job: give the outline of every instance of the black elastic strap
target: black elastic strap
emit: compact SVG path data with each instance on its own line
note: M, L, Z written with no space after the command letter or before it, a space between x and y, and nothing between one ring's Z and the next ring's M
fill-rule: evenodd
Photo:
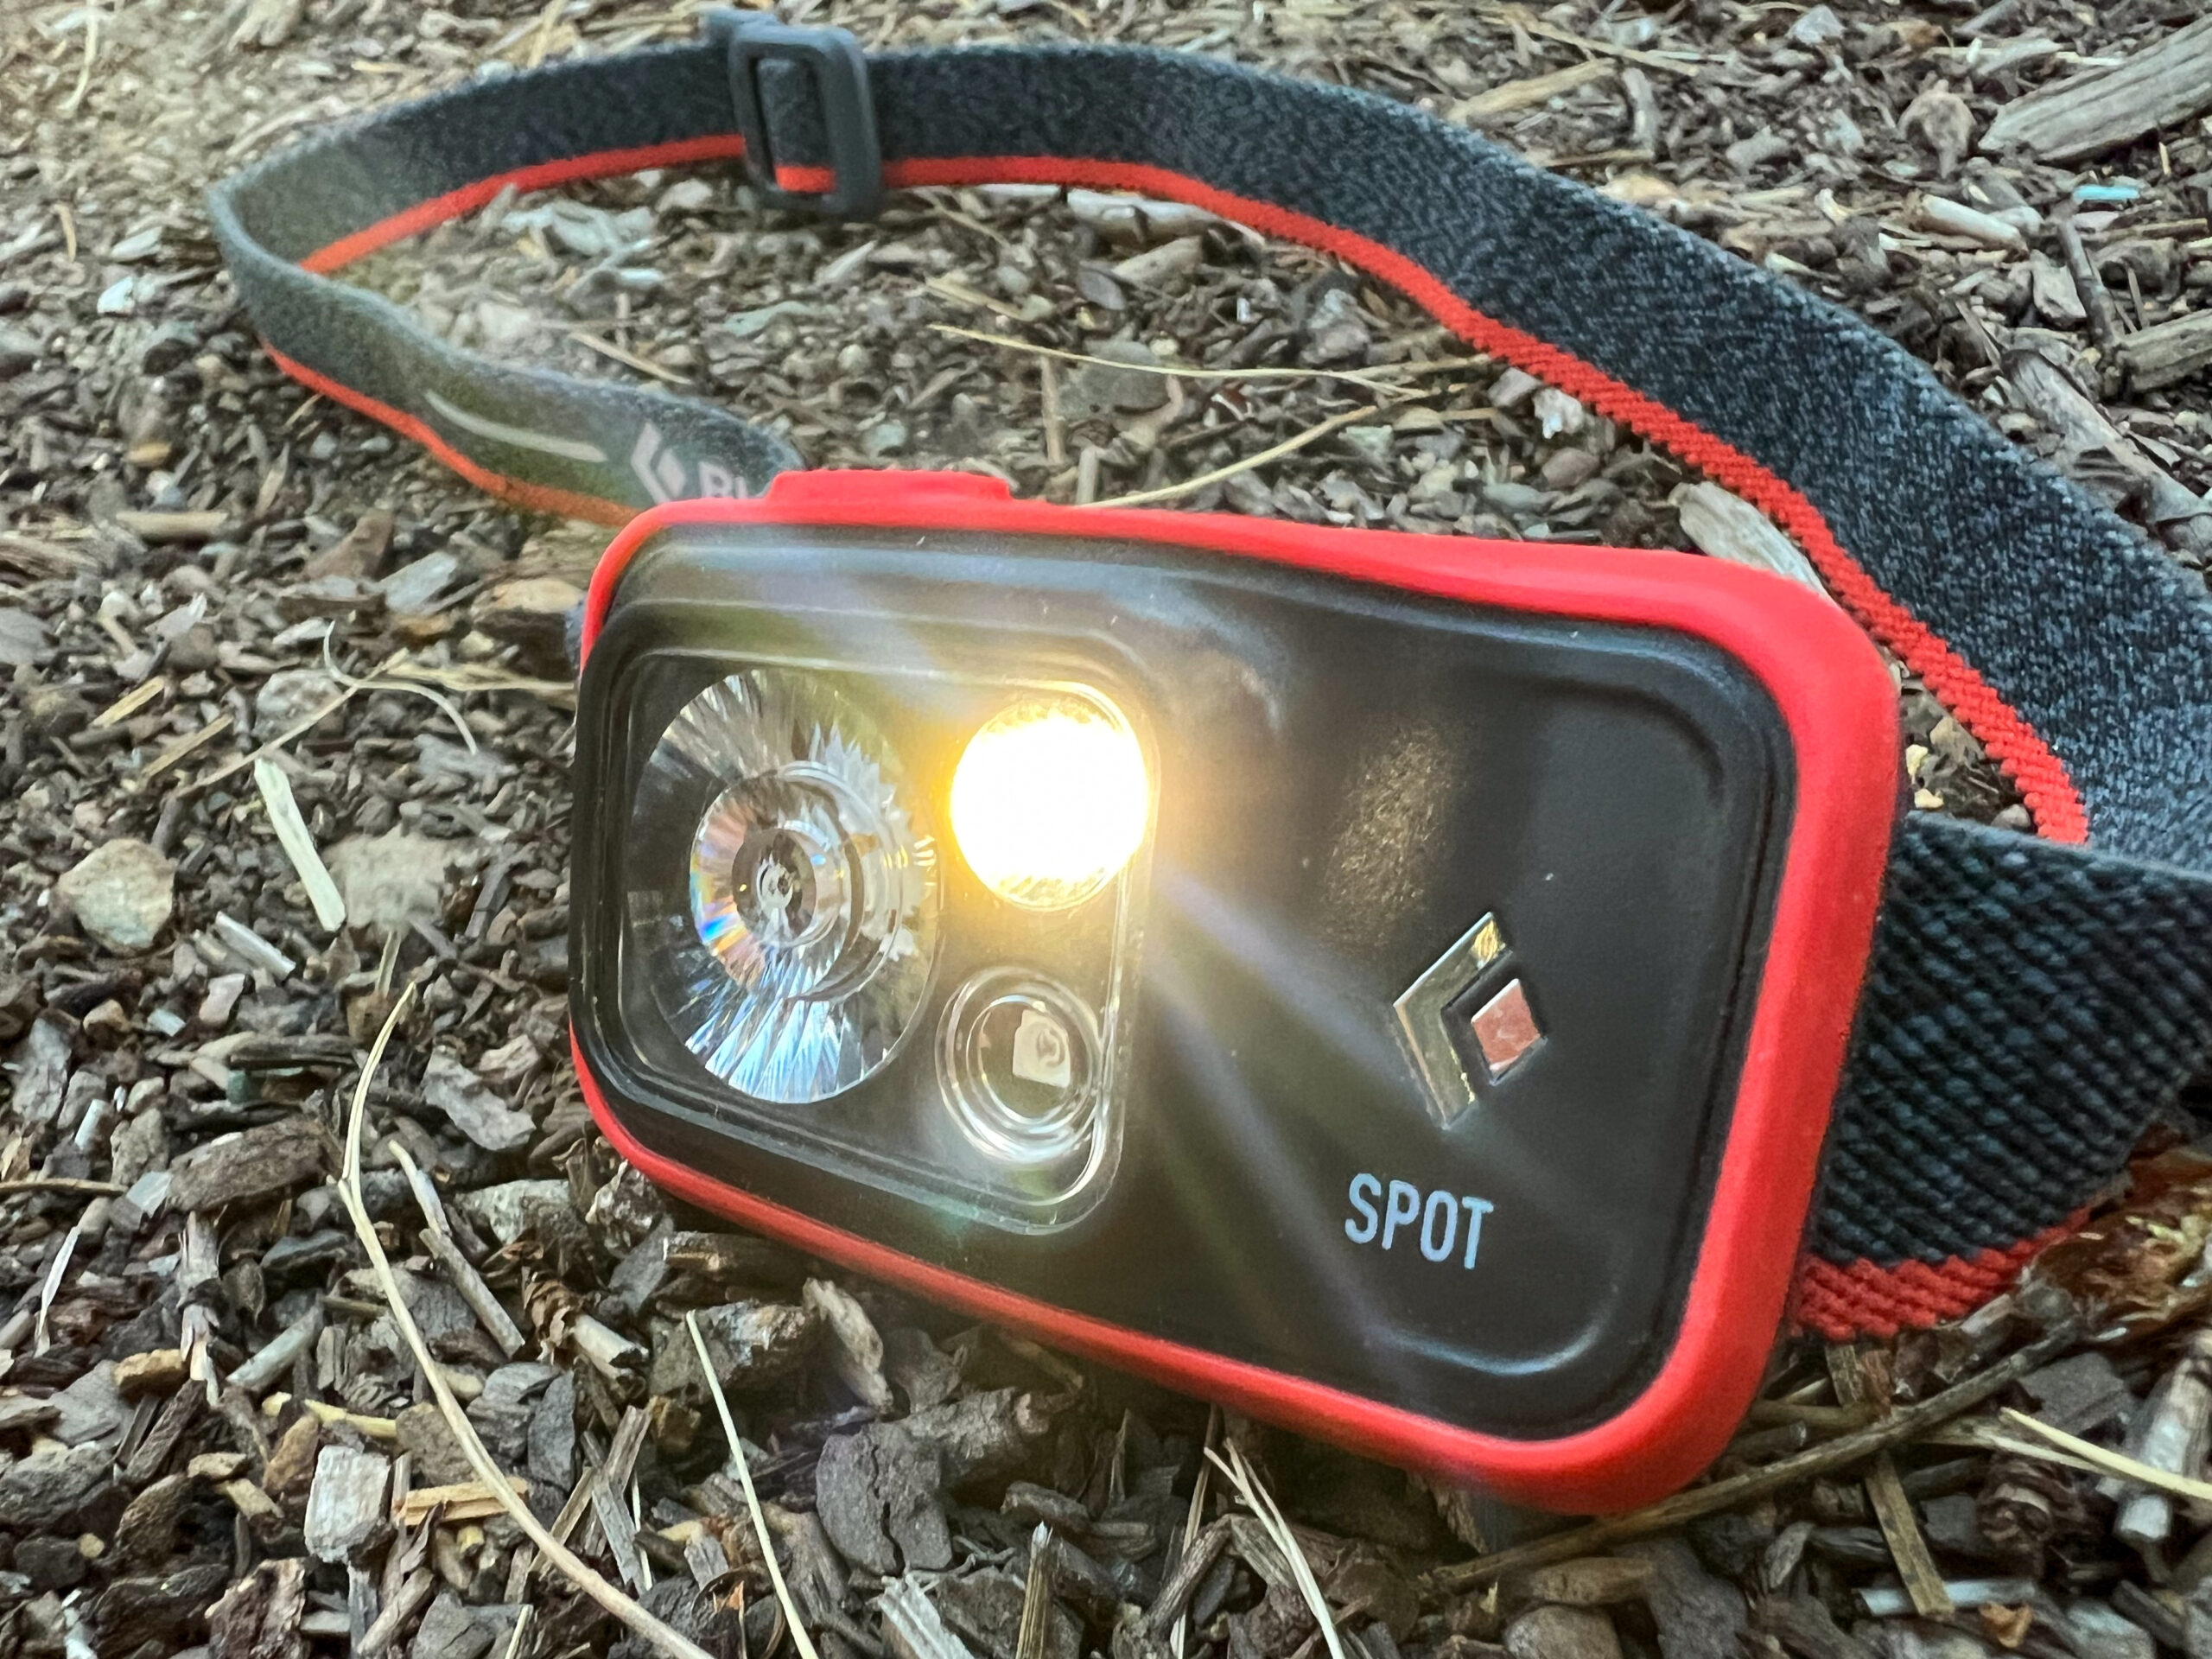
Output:
M2044 830L2085 847L1916 814L1901 830L1813 1236L1806 1316L1829 1329L1959 1311L1986 1261L2060 1224L2114 1177L2139 1130L2202 1065L2212 1045L2212 614L2198 585L2102 507L2005 441L1915 360L1856 319L1694 238L1413 109L1334 86L1274 78L1197 56L1123 48L1040 47L893 53L866 60L887 184L1025 178L1135 188L1201 201L1273 233L1311 240L1402 286L1470 340L1554 381L1714 474L1793 533L1852 613L1909 663L2015 777ZM448 217L499 188L739 153L728 45L709 41L576 62L468 86L302 144L218 188L213 219L230 268L264 337L296 372L435 444L473 478L528 504L614 518L668 495L757 489L798 459L782 440L703 404L492 363L445 346L390 302L302 268L442 197ZM789 181L830 162L844 112L824 104L817 68L773 59L753 66L775 162ZM1916 1289L1885 1302L1897 1268Z

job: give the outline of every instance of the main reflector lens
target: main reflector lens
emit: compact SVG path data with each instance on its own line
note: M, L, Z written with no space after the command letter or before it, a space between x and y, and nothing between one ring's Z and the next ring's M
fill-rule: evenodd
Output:
M763 667L729 676L702 690L668 725L648 762L639 810L696 813L688 869L688 925L671 962L678 977L671 1020L689 1048L716 1077L753 1097L787 1104L820 1101L850 1088L881 1067L922 1003L935 946L938 897L934 851L885 742L857 708L826 677Z
M1142 843L1149 814L1149 786L1142 750L1127 723L1107 706L1071 695L1027 697L991 717L970 740L955 771L950 792L950 815L956 841L972 870L987 887L1012 903L1038 909L1063 909L1090 897L1114 878Z

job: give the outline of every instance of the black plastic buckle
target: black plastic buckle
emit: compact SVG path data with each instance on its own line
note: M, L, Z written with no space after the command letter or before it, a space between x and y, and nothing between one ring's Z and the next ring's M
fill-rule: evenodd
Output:
M803 208L840 217L869 217L879 210L882 193L880 151L866 60L854 35L842 29L801 27L782 23L768 14L716 7L702 15L707 35L727 51L732 99L746 147L746 164L752 184L767 203L775 207ZM794 62L812 73L828 142L832 184L827 192L790 191L779 185L761 95L760 65L771 60Z

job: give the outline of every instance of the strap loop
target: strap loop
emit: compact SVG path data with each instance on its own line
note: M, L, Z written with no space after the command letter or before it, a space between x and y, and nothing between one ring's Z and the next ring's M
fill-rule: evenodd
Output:
M727 52L733 106L746 144L746 166L754 188L770 207L809 209L836 217L872 217L879 211L882 193L881 156L867 62L855 37L844 29L786 26L769 14L717 7L703 14L706 36ZM810 73L823 140L817 152L829 156L830 180L819 189L811 181L820 168L779 166L769 135L766 109L766 71L772 64Z

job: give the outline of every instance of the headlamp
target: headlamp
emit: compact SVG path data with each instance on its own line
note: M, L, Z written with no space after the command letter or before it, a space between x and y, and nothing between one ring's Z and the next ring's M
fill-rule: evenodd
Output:
M1787 1318L1834 1337L1929 1325L1986 1301L2115 1177L2138 1132L2212 1052L2212 623L2199 583L2001 438L1885 339L1723 252L1404 106L1182 54L1067 46L862 55L846 35L721 13L702 39L480 81L297 147L219 188L213 222L238 288L283 367L524 505L623 522L588 599L577 739L572 1007L580 1081L608 1139L671 1189L851 1268L1359 1448L1559 1508L1631 1505L1690 1479L1725 1443ZM1044 507L970 476L804 474L784 440L704 404L473 359L328 271L517 187L741 155L770 200L869 213L882 187L1012 181L1144 190L1319 247L1413 296L1452 331L1718 477L1795 538L1836 601L1765 574L1675 555L1469 542L1211 517ZM1869 635L1954 713L2016 784L2037 836L1898 810L1892 681Z

